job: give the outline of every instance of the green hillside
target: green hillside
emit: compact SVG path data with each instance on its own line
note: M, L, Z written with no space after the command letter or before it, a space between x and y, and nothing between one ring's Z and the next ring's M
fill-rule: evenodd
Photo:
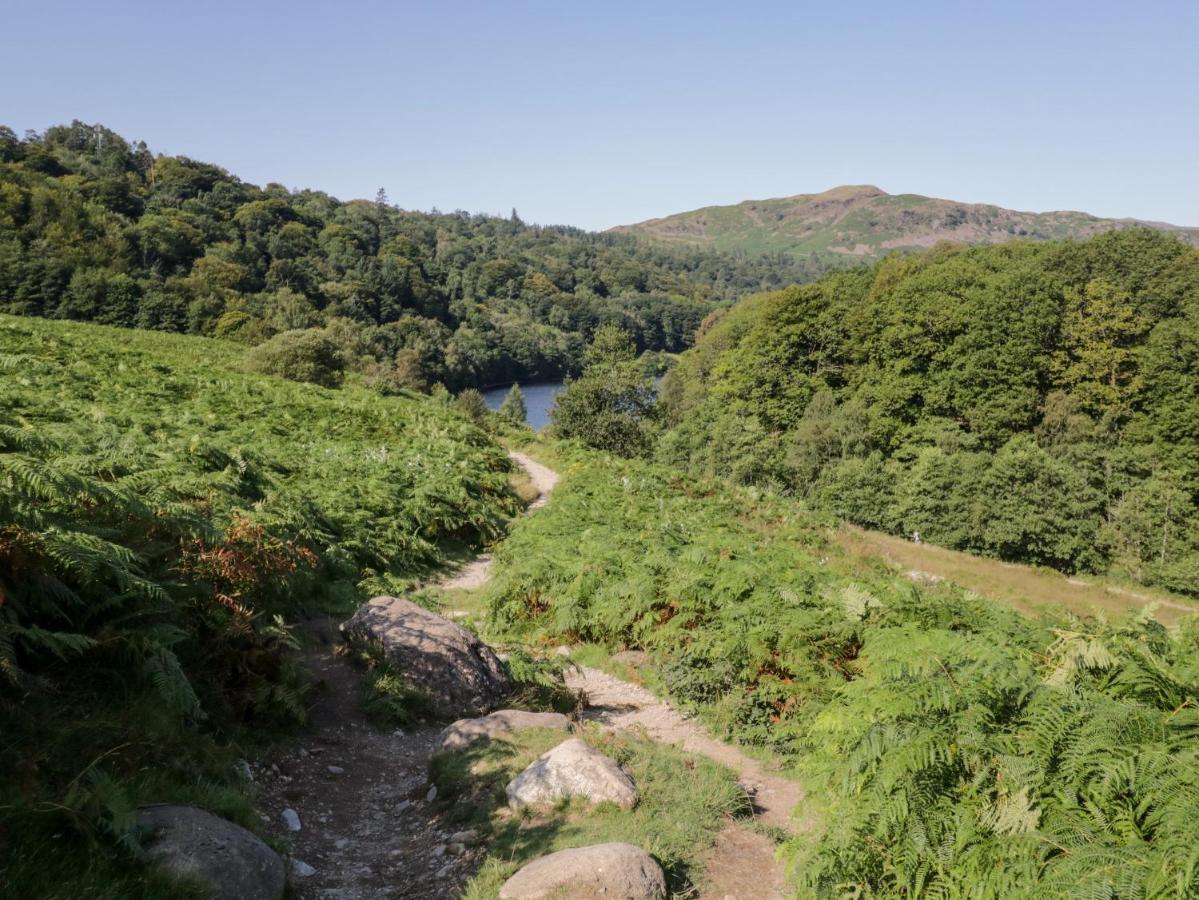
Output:
M917 532L933 544L1064 570L1106 572L1199 595L1199 291L1199 250L1150 229L1132 229L1102 235L1085 242L1019 242L974 249L946 247L828 276L817 283L747 299L708 326L696 348L684 356L663 385L665 433L657 444L659 459L694 474L719 474L783 490L860 525L907 535Z
M341 201L318 191L251 185L216 165L180 156L157 155L101 126L75 122L21 138L0 125L0 312L214 336L255 345L284 330L328 327L354 366L384 385L425 389L439 381L452 389L558 376L576 369L583 346L598 326L613 322L633 334L640 349L677 351L690 344L695 327L713 307L750 291L784 286L800 274L778 261L741 259L706 248L664 247L622 236L527 224L512 217L408 211L392 205L382 190L376 200Z
M322 611L348 612L368 592L393 591L444 560L446 551L491 539L519 505L508 483L508 457L487 435L434 400L409 395L385 398L352 379L338 391L246 372L246 350L233 342L0 315L0 766L8 774L0 788L0 880L54 897L179 896L166 889L155 895L125 849L134 852L133 811L140 801L194 801L253 825L256 818L235 769L238 740L267 740L274 728L304 718L305 687L294 662L296 621Z
M875 260L889 252L929 248L941 240L973 244L994 244L1018 238L1046 240L1087 238L1103 231L1147 224L1199 245L1199 228L1182 228L1164 224L1099 218L1080 212L1023 213L985 204L968 204L910 194L890 195L874 186L841 186L822 193L744 202L729 206L713 206L612 229L616 233L644 234L667 244L754 255L787 255L814 271Z

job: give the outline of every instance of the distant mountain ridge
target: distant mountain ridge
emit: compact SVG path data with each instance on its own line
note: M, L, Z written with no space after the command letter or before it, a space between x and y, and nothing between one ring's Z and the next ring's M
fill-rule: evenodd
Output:
M1016 211L988 204L971 204L910 194L891 195L873 185L845 185L821 193L743 202L727 206L711 206L610 229L614 232L642 234L660 241L755 255L783 253L827 268L873 260L893 250L917 250L945 240L976 244L992 244L1020 238L1042 240L1089 237L1107 230L1143 226L1174 234L1199 246L1199 228L1130 219L1109 219L1070 210L1038 213Z

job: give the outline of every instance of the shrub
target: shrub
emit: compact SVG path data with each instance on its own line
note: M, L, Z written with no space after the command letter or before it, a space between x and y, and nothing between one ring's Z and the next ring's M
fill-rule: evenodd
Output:
M251 370L265 374L273 375L297 382L305 382L331 388L340 387L343 381L345 366L344 358L336 344L319 330L290 330L277 335L253 350L249 362Z

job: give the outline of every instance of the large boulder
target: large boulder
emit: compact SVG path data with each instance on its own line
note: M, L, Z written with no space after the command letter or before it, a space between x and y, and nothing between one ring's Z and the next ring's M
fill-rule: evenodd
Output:
M666 886L663 870L649 854L635 846L623 843L608 843L560 851L540 858L523 867L501 887L499 897L503 900L549 900L554 897L580 900L665 900Z
M381 596L369 600L341 628L348 637L378 645L387 659L411 685L424 691L452 711L468 709L482 711L493 709L511 690L510 680L496 654L473 634L455 623L406 599Z
M539 757L507 785L506 792L510 806L517 808L542 804L551 804L570 797L582 797L593 803L608 801L630 810L636 803L638 795L635 785L626 773L611 759L593 748L580 738L570 738Z
M139 812L138 824L148 835L146 847L149 858L174 875L190 877L205 885L215 900L278 900L283 896L286 880L286 871L282 858L256 835L238 825L196 807L164 804L145 807Z
M520 730L537 728L569 731L570 722L566 716L558 713L540 712L507 709L497 711L482 717L455 721L442 731L434 752L444 752L463 749L478 741L500 738Z

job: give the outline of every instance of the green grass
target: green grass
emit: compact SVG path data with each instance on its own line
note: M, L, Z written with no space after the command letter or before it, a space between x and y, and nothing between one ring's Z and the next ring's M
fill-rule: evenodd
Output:
M565 739L561 732L535 729L516 733L508 740L487 742L435 758L431 773L448 818L454 827L477 829L490 846L488 860L463 895L471 900L494 900L502 883L526 862L557 850L615 841L641 846L663 865L671 891L680 895L702 878L702 859L729 816L748 814L748 801L731 771L705 759L632 735L606 735L593 730L583 736L590 744L628 769L641 796L635 809L625 812L609 802L591 807L580 801L563 802L552 808L514 813L507 808L504 786L533 760Z

